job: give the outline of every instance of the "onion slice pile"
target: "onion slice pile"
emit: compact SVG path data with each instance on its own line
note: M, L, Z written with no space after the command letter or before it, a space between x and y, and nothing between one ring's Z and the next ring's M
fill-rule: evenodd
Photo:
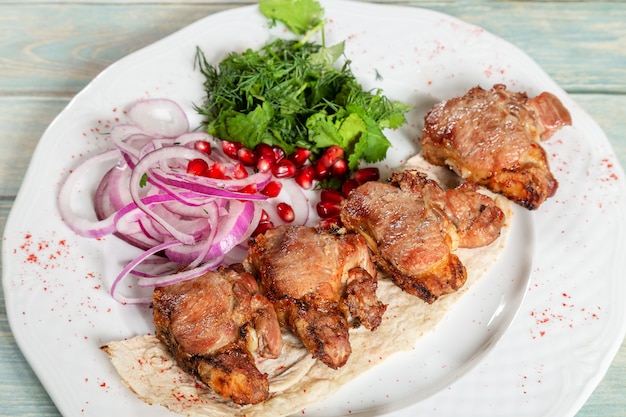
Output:
M264 211L271 212L270 207L285 199L297 204L297 223L306 224L309 214L308 200L298 188L289 185L293 180L285 180L285 190L293 190L291 195L284 194L273 200L258 193L242 192L252 184L260 191L273 177L271 173L251 172L245 178L231 179L236 163L222 152L217 140L204 132L189 132L189 120L178 104L168 99L150 99L138 101L127 111L131 123L114 126L110 133L110 139L115 148L89 158L70 173L60 189L58 205L62 218L69 228L80 236L98 238L112 234L145 251L126 265L115 279L110 288L111 296L123 303L150 303L150 298L126 297L118 292L119 283L129 275L135 275L138 287L151 287L170 284L198 276L223 264L241 261L245 255L248 240L255 230ZM72 205L72 199L83 176L92 169L105 163L113 165L101 179L94 196L93 205L97 220L88 219L76 213ZM187 172L187 164L194 159L202 159L210 166L218 162L225 167L225 179L217 179ZM211 153L198 151L194 146L199 140L213 144ZM280 219L274 218L275 225L280 224Z

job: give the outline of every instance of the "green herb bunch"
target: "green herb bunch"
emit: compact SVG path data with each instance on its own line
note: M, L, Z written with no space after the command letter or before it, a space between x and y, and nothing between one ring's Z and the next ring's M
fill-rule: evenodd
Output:
M306 33L305 28L322 31L322 44L307 41L311 34L299 40L276 39L257 50L249 49L241 53L233 52L216 66L208 62L201 50L197 49L196 64L205 78L206 99L202 106L197 106L197 111L204 116L207 132L221 139L240 143L251 149L261 143L280 146L288 155L298 147L310 149L314 156L318 156L328 147L335 145L343 147L351 172L358 168L360 161L375 162L384 159L390 143L383 133L384 128L397 128L406 122L404 114L411 108L403 103L389 101L380 90L365 91L350 70L350 61L344 57L344 42L328 47L324 46L322 10L314 0L267 0L260 3L261 10L268 18L282 21L296 34ZM338 63L341 57L345 58L343 64Z

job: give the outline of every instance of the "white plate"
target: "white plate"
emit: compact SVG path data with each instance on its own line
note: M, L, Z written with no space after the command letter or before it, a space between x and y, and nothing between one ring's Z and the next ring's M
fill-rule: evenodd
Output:
M499 83L535 95L544 90L557 94L572 113L574 126L562 130L546 144L560 187L556 196L532 214L519 209L505 253L498 265L465 296L437 329L422 339L415 351L398 356L361 377L324 404L306 409L306 415L483 416L570 416L580 408L605 373L626 332L624 302L626 287L621 275L626 268L624 241L626 204L624 175L604 133L529 57L511 45L477 27L429 10L336 1L324 3L327 19L327 43L347 40L346 54L353 60L352 69L366 88L381 87L392 98L416 104L408 125L392 134L396 148L390 159L401 160L414 152L425 112L436 101L463 93L472 86ZM231 51L259 47L270 38L266 22L254 6L235 9L206 18L117 62L92 81L51 124L39 143L6 226L3 247L3 282L10 325L20 347L63 416L100 416L171 415L162 408L146 406L124 387L99 348L102 343L152 331L151 315L148 308L121 306L109 297L106 288L130 255L128 248L114 238L95 240L78 238L61 222L55 203L60 182L83 158L110 146L103 133L124 117L123 109L141 97L168 97L182 104L196 126L200 120L191 106L202 101L201 75L192 68L196 44L215 62ZM90 198L88 189L78 199L84 206ZM534 251L531 228L536 234Z

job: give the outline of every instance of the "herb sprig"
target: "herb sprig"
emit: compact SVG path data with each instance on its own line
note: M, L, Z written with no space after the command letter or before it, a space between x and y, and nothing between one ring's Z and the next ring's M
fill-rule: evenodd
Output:
M277 39L257 50L249 49L240 53L234 51L216 66L207 61L201 49L197 48L196 63L205 78L206 101L196 110L205 118L206 131L221 139L241 143L252 150L260 143L280 146L289 154L299 146L310 150L317 157L328 147L336 145L343 147L351 172L358 168L360 161L376 162L385 158L390 144L382 129L399 127L406 122L404 115L411 106L387 99L380 90L364 91L350 69L351 60L347 59L340 65L339 60L344 54L344 42L327 47L322 36L322 45L308 40L312 32L323 30L323 10L315 0L261 0L259 9L269 19L281 21L297 35L304 35L300 40Z

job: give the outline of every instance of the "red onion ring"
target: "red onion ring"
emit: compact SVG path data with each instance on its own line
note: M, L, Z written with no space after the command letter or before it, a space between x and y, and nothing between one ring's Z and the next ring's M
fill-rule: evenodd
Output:
M259 191L273 178L271 172L252 172L244 179L216 179L187 173L187 163L193 159L201 159L210 164L218 162L225 166L227 176L232 174L236 163L221 151L221 146L214 146L210 155L193 148L197 141L215 142L213 137L203 132L189 132L189 122L183 110L173 101L166 99L138 100L127 112L132 123L114 126L109 135L114 148L86 160L69 174L59 192L59 208L62 218L69 228L80 236L96 238L112 234L144 251L122 268L109 289L113 298L122 303L150 303L149 297L128 297L118 293L119 284L130 275L134 276L139 287L151 287L169 284L196 277L225 263L240 262L246 256L247 242L259 223L263 208L267 208L278 226L280 220L274 213L277 202L285 201L292 205L296 214L294 222L305 224L309 217L309 202L302 190L293 180L282 180L284 187L278 198L270 203L265 195L240 192L244 187L254 184ZM93 167L116 160L118 164L107 171L98 185L93 202L96 220L84 218L74 212L71 202L74 191L82 176Z
M189 123L185 113L177 103L168 99L149 99L138 101L130 107L128 114L131 120L142 130L157 137L177 137L189 131Z

